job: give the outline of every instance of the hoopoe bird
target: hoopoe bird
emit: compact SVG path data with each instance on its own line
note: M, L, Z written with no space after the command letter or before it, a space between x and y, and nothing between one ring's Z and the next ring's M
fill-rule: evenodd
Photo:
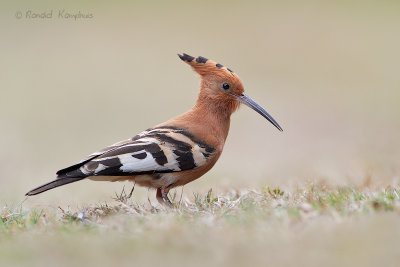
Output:
M127 140L119 142L96 152L76 164L58 171L57 178L26 193L27 196L35 195L57 187L87 178L96 181L123 181L128 180L143 186L156 189L156 198L162 204L173 206L168 197L168 192L173 188L184 185L202 176L214 166L221 154L229 131L231 114L238 109L241 103L247 105L265 118L281 131L283 130L268 112L245 94L243 85L239 77L230 69L218 63L200 56L196 58L184 53L183 55L178 54L180 59L191 66L201 77L200 92L196 103L189 111L167 121L146 130Z

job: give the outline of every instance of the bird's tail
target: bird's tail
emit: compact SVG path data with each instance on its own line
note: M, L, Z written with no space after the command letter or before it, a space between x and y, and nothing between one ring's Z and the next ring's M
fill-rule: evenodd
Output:
M46 191L60 186L78 181L83 179L86 177L78 177L80 178L72 177L66 177L62 178L57 178L57 179L31 190L24 195L29 196L30 196L39 194Z

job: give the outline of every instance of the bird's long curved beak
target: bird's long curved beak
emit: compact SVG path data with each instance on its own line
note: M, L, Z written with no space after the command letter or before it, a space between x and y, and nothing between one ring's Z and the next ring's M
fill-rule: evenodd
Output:
M281 131L283 131L283 130L280 126L268 112L263 108L259 105L252 99L244 93L239 96L238 95L238 100L242 103L246 105L254 110L265 118L270 122L278 129Z

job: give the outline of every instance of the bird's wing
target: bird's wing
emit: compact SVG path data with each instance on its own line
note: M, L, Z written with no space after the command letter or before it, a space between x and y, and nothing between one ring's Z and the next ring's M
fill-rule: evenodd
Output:
M149 129L136 136L131 139L120 142L94 153L79 163L61 170L57 172L59 178L68 177L109 176L124 176L182 171L196 168L203 165L215 151L214 148L198 140L185 130L173 127L158 127L160 128Z

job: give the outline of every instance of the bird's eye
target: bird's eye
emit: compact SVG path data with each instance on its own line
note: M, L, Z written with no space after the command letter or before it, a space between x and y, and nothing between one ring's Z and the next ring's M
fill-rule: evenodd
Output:
M229 90L230 89L230 85L228 83L224 83L223 82L222 87L224 90Z

